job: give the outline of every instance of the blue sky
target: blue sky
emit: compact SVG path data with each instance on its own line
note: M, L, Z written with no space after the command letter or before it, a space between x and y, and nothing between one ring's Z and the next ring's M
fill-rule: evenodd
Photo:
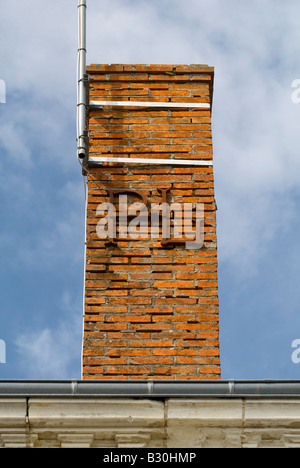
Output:
M249 2L237 0L88 0L88 63L201 63L216 67L213 112L214 171L217 204L222 378L243 379L300 379L300 364L294 364L291 359L293 341L300 338L300 157L299 152L300 104L292 102L292 82L300 77L300 6L298 0L253 0ZM6 103L0 104L0 196L0 256L1 303L0 308L0 338L6 342L6 364L0 364L0 378L80 378L82 326L84 231L84 183L76 157L76 126L77 0L2 1L0 23L0 78L6 82Z

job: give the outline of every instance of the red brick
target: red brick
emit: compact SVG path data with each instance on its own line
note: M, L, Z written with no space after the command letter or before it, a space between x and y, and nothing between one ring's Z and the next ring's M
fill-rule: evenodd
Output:
M87 222L83 364L83 379L89 379L209 379L220 379L218 312L218 288L214 183L213 167L150 165L111 164L90 168L88 179ZM131 108L112 106L99 111L92 110L89 117L90 153L102 156L151 158L212 159L212 139L210 110L190 109ZM167 200L171 203L205 203L205 248L189 252L182 246L172 245L168 248L162 248L161 239L120 240L116 246L109 246L97 236L96 227L100 219L97 215L98 204L109 201L109 192L111 190L136 190L151 203L161 203L160 189L168 189ZM105 100L140 100L183 102L209 102L211 98L213 68L202 65L118 65L92 65L87 69L90 76L91 98Z

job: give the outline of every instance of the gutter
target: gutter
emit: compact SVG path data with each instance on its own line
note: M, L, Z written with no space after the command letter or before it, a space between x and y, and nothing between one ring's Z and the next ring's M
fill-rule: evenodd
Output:
M0 398L60 397L87 398L113 398L117 397L130 398L213 398L251 398L255 399L268 398L300 398L300 381L296 380L241 380L203 381L156 381L152 380L136 381L123 381L109 380L103 381L91 380L0 380Z

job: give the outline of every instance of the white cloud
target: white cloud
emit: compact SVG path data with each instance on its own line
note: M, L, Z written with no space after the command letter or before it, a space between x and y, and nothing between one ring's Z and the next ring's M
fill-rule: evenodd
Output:
M40 327L32 325L29 329L20 334L15 340L15 344L19 358L19 365L24 378L40 378L47 379L70 378L80 378L81 352L82 328L82 313L78 308L78 304L73 304L69 293L66 293L62 299L60 308L62 312L62 318L53 326Z
M70 80L73 73L73 66L76 62L77 42L76 36L77 26L77 5L67 0L61 0L53 3L30 0L23 2L16 0L10 0L2 10L0 21L1 33L7 39L1 43L0 54L2 79L6 81L8 92L18 89L33 91L50 99L59 100L68 90L72 90L69 81L65 81L62 77L68 75Z

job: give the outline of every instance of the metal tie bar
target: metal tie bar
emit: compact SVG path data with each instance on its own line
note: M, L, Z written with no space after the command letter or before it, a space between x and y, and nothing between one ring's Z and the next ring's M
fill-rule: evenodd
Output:
M210 103L197 103L199 102L191 103L193 102L185 103L165 102L143 101L90 101L90 107L101 108L104 106L121 106L128 107L126 106L143 107L168 107L177 108L199 108L210 109Z
M190 160L168 159L154 159L130 158L108 157L103 157L89 156L89 163L100 164L104 162L127 163L150 164L173 165L179 165L200 166L212 166L212 161L202 160Z

